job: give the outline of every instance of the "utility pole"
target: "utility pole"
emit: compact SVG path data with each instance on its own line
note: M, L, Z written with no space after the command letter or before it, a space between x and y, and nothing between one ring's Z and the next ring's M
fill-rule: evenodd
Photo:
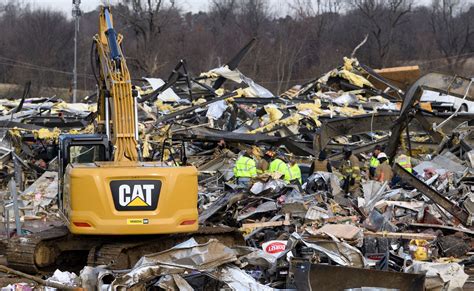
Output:
M73 103L75 103L77 99L77 47L79 28L79 19L81 15L80 5L81 1L82 0L72 0L73 5L72 14L75 20L74 44L74 59L73 80Z

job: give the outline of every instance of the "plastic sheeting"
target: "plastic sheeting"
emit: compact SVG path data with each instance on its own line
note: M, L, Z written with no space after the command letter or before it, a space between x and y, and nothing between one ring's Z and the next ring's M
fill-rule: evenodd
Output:
M158 95L158 99L164 102L178 102L182 99L170 88L168 88L160 94ZM154 91L158 89L164 85L165 83L162 79L158 78L144 78L150 85Z
M220 100L209 105L208 110L206 114L207 117L215 120L219 119L223 114L228 107L228 106L225 100Z

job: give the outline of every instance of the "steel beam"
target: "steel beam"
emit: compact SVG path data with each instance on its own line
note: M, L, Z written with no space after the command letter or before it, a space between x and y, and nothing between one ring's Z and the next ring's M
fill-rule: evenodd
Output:
M313 147L317 152L321 149L325 149L331 139L338 136L347 135L352 135L365 133L373 131L389 131L396 132L393 127L396 122L399 118L399 113L395 112L380 112L373 114L366 114L350 117L345 117L329 118L321 117L320 120L322 123L320 133L316 135L313 143ZM450 114L428 114L418 113L419 119L414 119L410 125L410 131L425 131L431 128L430 125L436 123L438 124L446 119ZM451 130L464 121L468 121L474 118L474 114L464 114L457 116L448 122L445 127L446 130ZM434 134L433 131L429 131L435 141L440 138L439 133ZM401 123L399 128L403 129L404 127ZM398 147L398 142L394 149Z
M453 203L448 199L426 184L404 169L404 168L397 164L394 164L393 168L395 173L405 182L418 190L427 197L435 203L444 209L460 221L463 225L467 226L471 225L468 212L464 209L457 205Z
M373 151L374 147L378 145L383 145L387 143L388 139L388 137L384 137L379 140L360 146L355 147L351 147L352 151L353 154L357 154L365 152ZM342 160L344 156L344 153L339 153L328 156L330 161L335 161Z

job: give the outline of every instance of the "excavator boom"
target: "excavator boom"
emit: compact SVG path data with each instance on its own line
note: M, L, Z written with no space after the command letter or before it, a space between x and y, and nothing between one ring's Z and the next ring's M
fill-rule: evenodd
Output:
M137 108L137 101L132 92L131 79L127 64L120 47L120 43L123 39L121 35L117 34L113 26L113 21L112 16L108 7L102 7L99 19L99 33L93 38L96 45L100 73L99 80L99 119L105 123L105 131L107 136L111 141L114 147L113 161L138 161L138 131Z

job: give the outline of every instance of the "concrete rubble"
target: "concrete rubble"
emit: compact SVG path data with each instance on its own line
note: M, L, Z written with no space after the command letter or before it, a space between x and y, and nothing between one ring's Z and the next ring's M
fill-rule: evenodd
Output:
M420 85L416 79L402 87L392 85L389 77L365 66L355 59L344 58L342 65L308 83L293 87L279 97L234 68L220 67L193 77L175 70L167 80L148 78L137 84L142 155L144 160L193 165L199 170L199 224L206 227L227 226L242 234L242 245L227 245L217 239L201 242L190 239L167 250L142 257L128 270L117 270L109 266L81 266L75 274L61 269L49 274L38 274L48 281L88 290L207 290L211 289L250 290L292 289L303 290L341 290L351 288L369 290L460 290L474 287L473 217L474 211L474 113L436 110L434 104L405 99L418 88L446 90L450 82L434 78ZM61 224L57 203L58 179L58 136L67 133L90 133L94 132L96 104L93 96L86 97L83 103L70 104L54 97L32 98L26 94L20 99L0 99L0 200L3 226L2 239L5 244L10 237L37 233L49 224ZM376 145L385 147L395 178L382 182L369 178L369 160ZM343 151L348 146L360 161L360 183L346 186L341 166L344 162ZM286 163L299 165L302 181L289 179L277 172L264 171L271 151ZM256 161L258 172L246 185L237 182L233 169L235 162L245 152ZM21 276L5 286L1 290L30 290L34 285L49 290L53 289ZM312 165L322 151L326 154L332 171L316 171ZM337 282L335 274L349 278L344 285L321 288L322 277ZM412 156L413 173L406 172L397 162L401 154ZM389 154L395 126L402 123L404 127L397 138L395 150ZM7 183L16 181L18 198L15 202ZM464 97L474 99L469 86ZM21 231L15 226L15 219L20 221ZM410 115L404 115L409 104ZM356 191L348 191L349 187L357 187Z

